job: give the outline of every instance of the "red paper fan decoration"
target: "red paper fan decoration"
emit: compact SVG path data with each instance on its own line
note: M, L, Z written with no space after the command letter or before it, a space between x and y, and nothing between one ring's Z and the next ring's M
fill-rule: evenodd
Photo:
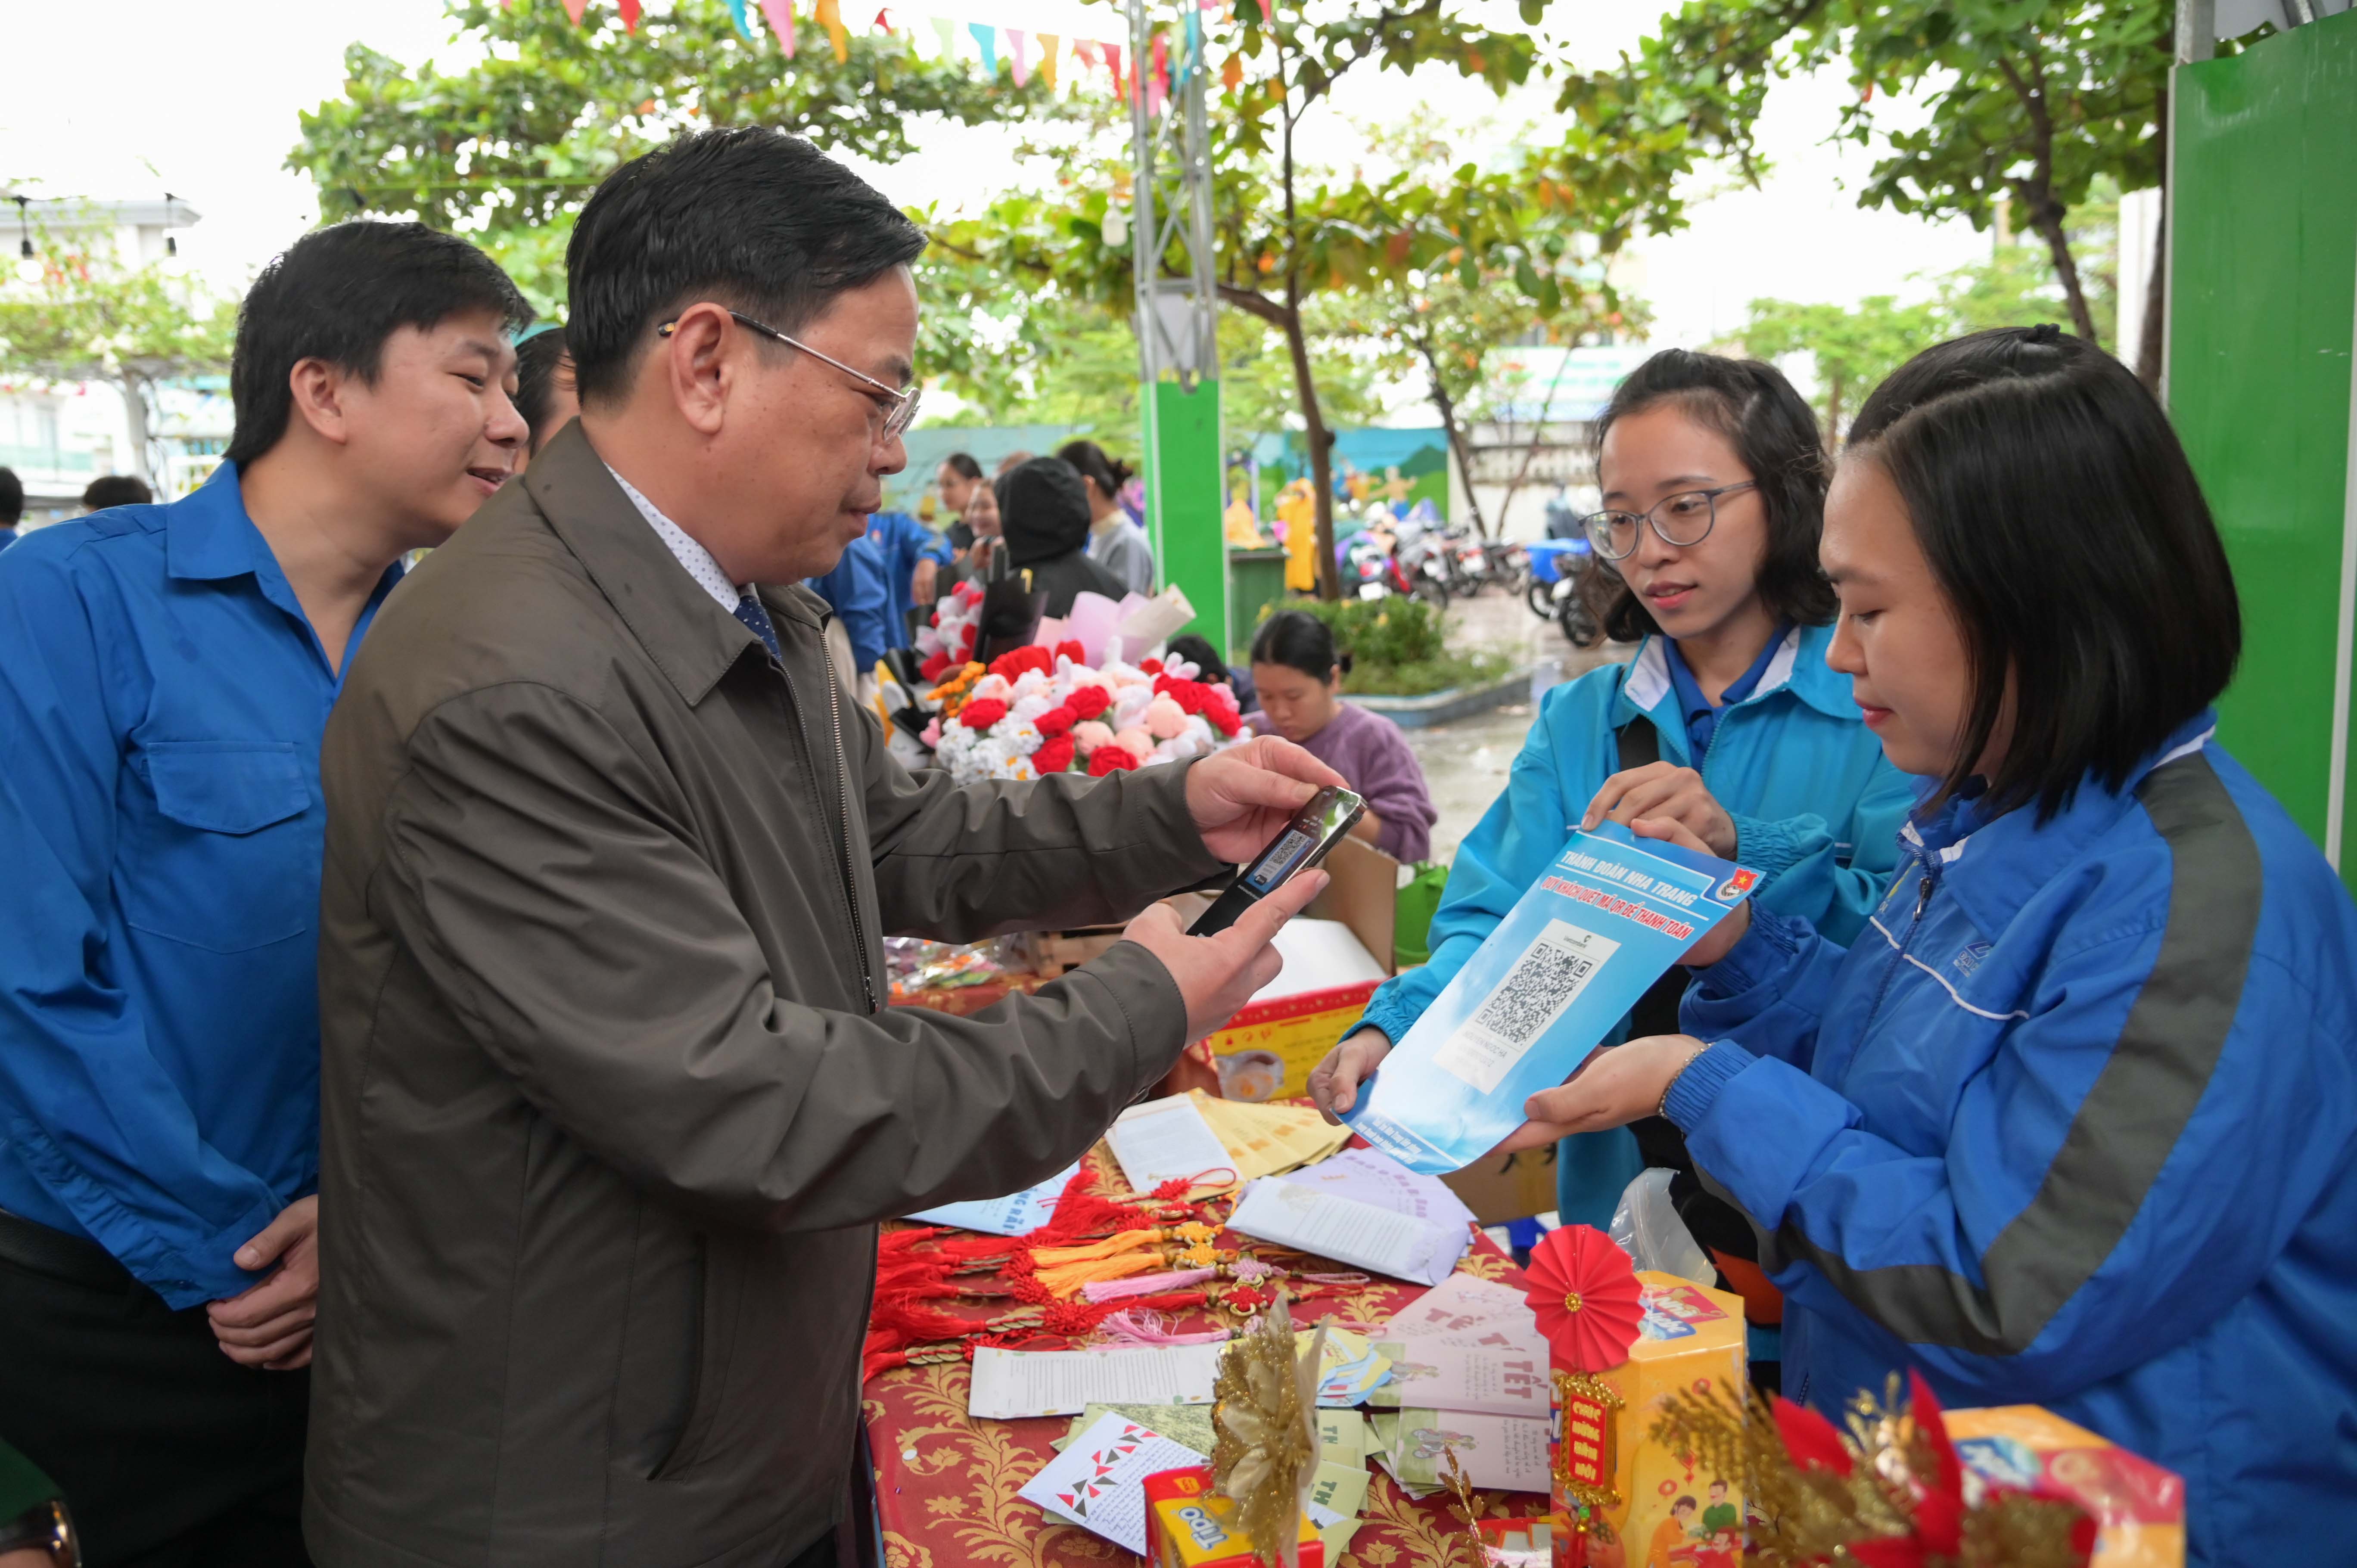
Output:
M1557 1365L1583 1372L1600 1372L1624 1364L1638 1336L1642 1316L1641 1286L1627 1255L1604 1234L1590 1227L1572 1225L1551 1230L1533 1250L1525 1275L1530 1284L1525 1295Z

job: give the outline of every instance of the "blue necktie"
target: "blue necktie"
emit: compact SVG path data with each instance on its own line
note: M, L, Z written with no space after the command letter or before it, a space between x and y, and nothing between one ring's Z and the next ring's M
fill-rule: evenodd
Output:
M770 616L753 592L747 591L739 599L733 612L736 618L757 634L774 658L782 662L781 648Z

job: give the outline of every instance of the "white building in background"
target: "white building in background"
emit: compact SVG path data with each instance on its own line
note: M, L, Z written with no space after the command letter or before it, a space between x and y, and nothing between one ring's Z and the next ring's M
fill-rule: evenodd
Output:
M80 514L81 491L93 479L106 474L133 474L147 480L161 499L185 495L211 473L231 435L231 414L226 378L210 375L160 384L144 421L135 420L120 389L107 382L36 382L0 377L0 466L14 468L27 489L26 525L36 527ZM85 249L110 242L124 266L168 263L177 252L176 231L201 220L196 209L175 197L154 200L27 199L0 193L7 265L38 264L42 245L61 238ZM143 422L148 440L138 439Z

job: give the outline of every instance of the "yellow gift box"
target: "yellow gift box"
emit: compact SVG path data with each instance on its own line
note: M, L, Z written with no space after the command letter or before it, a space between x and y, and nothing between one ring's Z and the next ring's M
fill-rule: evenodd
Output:
M1991 1488L2026 1492L2073 1502L2096 1520L2099 1530L2089 1568L2181 1568L2185 1561L2184 1487L2179 1476L2040 1407L2026 1405L1947 1411L1943 1423L1966 1473L1968 1499L1977 1483Z
M1738 1477L1720 1477L1646 1437L1665 1396L1679 1391L1741 1397L1748 1375L1742 1299L1661 1272L1639 1272L1643 1318L1627 1362L1604 1373L1584 1374L1556 1369L1554 1568L1741 1568L1745 1507ZM1577 1515L1582 1506L1592 1509L1603 1530L1580 1528Z

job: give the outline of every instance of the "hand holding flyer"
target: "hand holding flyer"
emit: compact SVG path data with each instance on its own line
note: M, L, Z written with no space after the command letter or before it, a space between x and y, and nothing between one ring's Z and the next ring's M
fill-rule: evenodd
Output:
M1561 1083L1665 971L1745 898L1760 880L1757 873L1665 841L1641 838L1609 822L1592 832L1575 832L1546 874L1529 889L1387 1057L1344 1120L1372 1144L1415 1171L1437 1175L1457 1170L1496 1146L1522 1125L1529 1095Z

